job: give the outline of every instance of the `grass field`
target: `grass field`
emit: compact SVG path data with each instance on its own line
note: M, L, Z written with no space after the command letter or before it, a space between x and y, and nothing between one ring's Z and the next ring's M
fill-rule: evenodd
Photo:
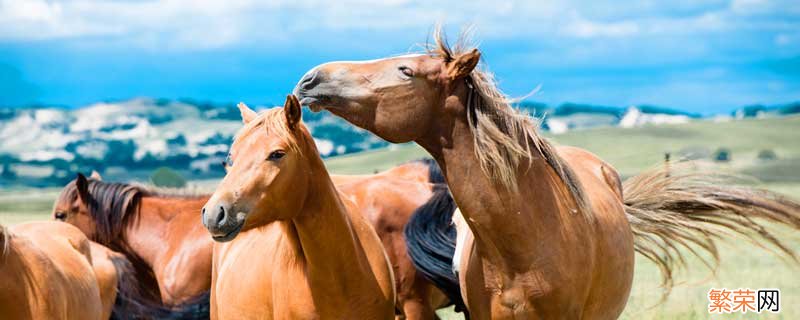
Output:
M595 153L612 164L625 176L632 176L644 169L663 163L664 152L671 152L676 159L684 151L690 150L712 153L721 147L730 150L732 161L718 164L718 169L752 175L764 181L755 186L779 192L800 200L800 117L776 119L746 120L717 123L711 122L696 122L687 124L629 129L607 128L572 132L552 137L557 143L583 147ZM676 278L685 281L674 289L666 302L653 308L662 293L659 287L660 275L655 266L638 256L633 290L622 319L800 319L800 267L796 264L789 264L739 239L730 239L722 248L722 266L714 278L698 261L689 261L688 269L680 271ZM712 287L741 288L780 288L782 313L710 316L706 311L708 290ZM381 150L333 158L326 161L330 172L344 174L371 173L410 160L426 156L425 151L413 144L404 144ZM32 220L47 219L58 189L33 190L0 190L0 223L11 224ZM796 230L781 229L780 233L795 250L800 250L800 236ZM779 156L777 160L765 161L757 160L756 155L765 148L773 151ZM443 309L439 314L446 319L460 319L459 315Z

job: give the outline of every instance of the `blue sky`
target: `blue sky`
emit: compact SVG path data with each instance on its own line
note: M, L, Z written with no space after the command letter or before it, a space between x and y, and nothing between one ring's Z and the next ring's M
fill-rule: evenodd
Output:
M325 61L375 58L417 50L416 44L425 42L434 24L442 23L454 38L462 26L472 25L488 68L496 74L505 93L521 97L540 85L540 90L528 99L553 104L575 102L619 106L653 104L708 114L727 111L751 103L776 104L800 100L800 1L743 0L727 1L646 1L634 2L604 1L426 1L390 0L385 2L358 0L328 1L297 0L287 1L230 0L226 1L68 1L0 0L0 105L52 104L76 107L99 101L136 97L189 98L222 102L279 103L306 70Z

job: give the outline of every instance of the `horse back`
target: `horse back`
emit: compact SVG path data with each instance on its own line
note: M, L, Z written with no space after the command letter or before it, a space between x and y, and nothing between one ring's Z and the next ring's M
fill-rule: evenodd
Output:
M13 261L2 268L14 268L18 270L3 270L3 277L14 282L2 284L24 288L21 293L24 300L21 305L29 309L22 314L28 313L32 319L101 319L103 310L97 279L91 263L91 250L89 242L79 229L65 223L48 221L29 223L15 226L10 229L13 236L10 244L13 257L7 257ZM6 305L1 309L14 309Z
M614 319L621 313L627 301L632 281L634 263L633 236L622 203L622 194L619 176L612 166L588 151L579 148L562 146L558 148L558 153L568 164L577 175L589 205L593 222L593 235L594 239L596 259L592 268L592 281L583 311L584 317L597 318L600 314Z

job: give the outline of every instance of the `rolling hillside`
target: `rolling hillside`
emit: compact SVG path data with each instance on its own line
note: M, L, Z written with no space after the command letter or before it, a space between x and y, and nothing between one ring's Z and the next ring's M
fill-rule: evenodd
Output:
M718 163L721 169L741 172L769 182L784 183L800 182L800 116L780 118L731 120L723 122L701 121L672 125L652 125L635 128L600 128L574 131L563 134L547 136L558 144L582 147L596 154L613 165L625 176L629 176L663 162L665 152L669 152L675 160L686 158L710 160L719 149L728 149L731 161ZM372 151L329 158L326 163L332 172L344 174L371 173L409 160L427 156L426 152L414 144L405 144ZM770 160L758 160L758 154L765 150L772 150L778 158Z

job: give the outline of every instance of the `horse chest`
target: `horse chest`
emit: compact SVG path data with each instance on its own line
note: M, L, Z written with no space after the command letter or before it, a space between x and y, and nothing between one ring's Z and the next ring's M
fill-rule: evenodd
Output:
M291 256L282 251L280 245L272 245L240 243L238 245L234 242L232 247L218 250L217 277L212 293L216 306L218 319L313 319L318 318L309 287L306 280L302 266L296 264Z

